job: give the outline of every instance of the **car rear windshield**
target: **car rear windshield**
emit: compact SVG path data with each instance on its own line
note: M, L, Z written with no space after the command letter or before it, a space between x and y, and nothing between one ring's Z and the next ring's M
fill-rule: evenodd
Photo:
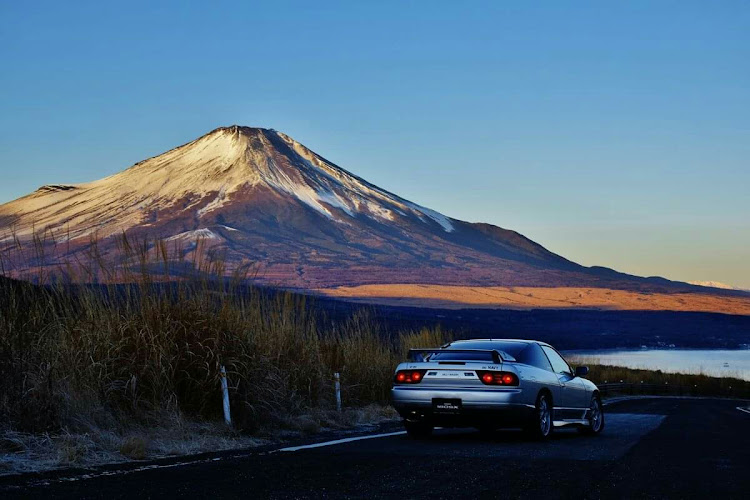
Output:
M489 351L494 350L499 351L504 360L515 361L517 356L529 345L525 342L491 341L468 341L466 342L456 342L449 345L446 350L456 349L485 350ZM492 361L493 359L491 352L461 353L439 352L430 356L430 361L438 360L443 361L457 360L466 361Z

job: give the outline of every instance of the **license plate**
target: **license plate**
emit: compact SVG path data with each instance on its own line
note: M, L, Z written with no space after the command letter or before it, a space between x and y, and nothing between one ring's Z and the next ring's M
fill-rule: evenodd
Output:
M462 401L459 399L433 399L433 411L436 413L442 413L453 414L460 413L462 405Z

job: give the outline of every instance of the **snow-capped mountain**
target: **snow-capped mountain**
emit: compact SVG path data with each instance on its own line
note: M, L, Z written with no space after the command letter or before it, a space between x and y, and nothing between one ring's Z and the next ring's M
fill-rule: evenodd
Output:
M64 242L72 255L83 250L95 236L102 252L114 248L116 236L122 233L181 242L188 253L198 238L226 251L228 267L250 260L259 264L259 277L269 283L307 288L376 283L430 283L472 285L593 286L604 281L610 286L629 286L648 281L601 268L584 268L553 253L515 232L490 225L461 222L385 191L340 168L283 133L269 129L232 126L217 129L189 143L139 163L115 175L89 183L70 185L47 185L26 196L0 206L0 244L28 240L36 230L48 228L57 243ZM671 283L657 279L658 286Z
M390 222L398 218L408 218L439 225L446 232L455 230L447 217L399 198L374 186L330 163L287 136L277 131L234 126L218 129L192 142L140 163L118 174L88 184L44 186L32 194L7 205L1 214L20 216L15 222L19 236L29 235L33 227L71 228L71 237L76 238L97 231L101 237L133 227L150 227L163 225L163 217L154 218L154 214L169 212L173 215L191 213L197 225L211 225L223 207L244 199L247 195L263 191L281 198L292 198L334 222L344 225L362 215L381 222ZM201 235L212 235L211 231L203 227Z

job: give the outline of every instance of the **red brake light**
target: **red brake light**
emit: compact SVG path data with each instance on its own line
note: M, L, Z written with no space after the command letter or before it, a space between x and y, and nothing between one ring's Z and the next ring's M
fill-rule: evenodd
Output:
M411 384L419 383L423 378L426 370L399 370L396 374L394 379L396 383L400 383Z
M477 373L484 384L489 385L514 386L518 386L519 382L518 378L514 373L508 372L480 371L477 371Z

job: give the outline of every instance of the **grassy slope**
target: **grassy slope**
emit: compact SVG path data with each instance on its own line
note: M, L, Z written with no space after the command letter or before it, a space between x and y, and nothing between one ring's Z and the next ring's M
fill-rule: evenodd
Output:
M327 322L304 296L287 293L270 294L258 289L243 287L239 293L230 285L206 279L183 281L166 286L154 285L145 280L133 286L96 288L52 286L44 288L0 278L0 473L137 458L247 446L263 438L278 439L279 432L314 432L323 427L347 426L394 415L386 406L392 371L409 347L441 344L443 337L439 330L408 331L388 336L364 312L355 312L343 321ZM223 426L219 371L221 365L227 366L234 432ZM333 372L341 372L343 402L350 408L342 414L335 411Z

